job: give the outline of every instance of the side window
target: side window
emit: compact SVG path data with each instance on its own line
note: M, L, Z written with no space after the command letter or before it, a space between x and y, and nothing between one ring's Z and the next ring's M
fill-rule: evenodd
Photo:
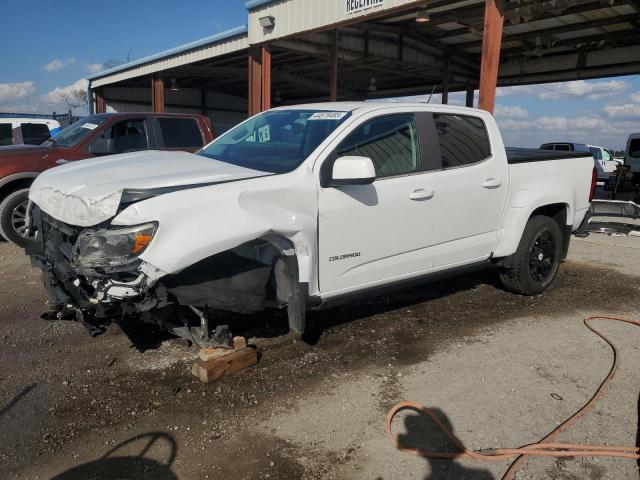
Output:
M568 144L557 144L555 148L555 150L560 151L571 151L571 146Z
M138 119L125 120L115 123L104 131L100 137L113 140L113 145L114 153L121 153L149 149L146 129L144 120Z
M22 135L24 144L39 145L51 137L51 135L48 127L46 124L34 123L22 123L21 126Z
M164 118L160 117L158 121L164 142L164 148L199 148L203 146L203 138L198 125L195 119L181 118Z
M600 149L596 147L592 147L591 146L590 151L595 160L602 160L602 154Z
M488 158L491 154L490 143L484 122L480 118L450 114L433 114L439 140L442 159L442 169L461 167L480 162Z
M339 146L337 150L337 156L362 156L371 158L375 167L377 178L408 174L417 172L421 170L421 165L417 130L413 115L395 115L376 118L356 128Z
M13 140L12 123L0 123L0 146L7 146L13 144Z

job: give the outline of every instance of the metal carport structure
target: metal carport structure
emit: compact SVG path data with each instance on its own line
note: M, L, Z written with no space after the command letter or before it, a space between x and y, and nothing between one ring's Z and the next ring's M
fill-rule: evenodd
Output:
M245 3L249 24L90 76L91 106L96 113L107 109L200 112L210 115L217 129L224 129L250 115L275 105L323 100L369 99L442 92L443 102L447 103L449 91L467 91L467 105L474 105L474 90L479 89L479 107L493 111L496 87L594 78L640 73L640 0L430 0L252 0Z

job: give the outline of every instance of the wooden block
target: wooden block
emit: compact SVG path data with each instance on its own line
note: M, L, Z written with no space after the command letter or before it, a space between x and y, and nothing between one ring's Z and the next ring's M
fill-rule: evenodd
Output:
M246 348L247 348L247 342L245 338L243 337L237 336L233 338L234 350L240 350Z
M204 361L208 361L216 359L232 353L235 351L230 348L207 347L205 348L201 348L198 354L199 358Z
M214 382L226 376L251 366L257 363L257 350L253 348L248 347L231 353L210 361L203 361L199 359L193 364L192 373L200 378L200 380L206 383Z

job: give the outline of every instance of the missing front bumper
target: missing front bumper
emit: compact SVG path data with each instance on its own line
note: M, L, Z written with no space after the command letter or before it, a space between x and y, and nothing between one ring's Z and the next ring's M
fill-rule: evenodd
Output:
M593 200L591 205L580 227L575 233L578 236L587 236L591 233L603 233L611 235L628 235L636 231L640 236L640 205L630 201L604 200Z

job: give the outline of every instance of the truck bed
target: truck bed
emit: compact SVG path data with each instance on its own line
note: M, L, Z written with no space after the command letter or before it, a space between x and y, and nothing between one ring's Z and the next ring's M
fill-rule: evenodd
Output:
M556 151L536 149L507 147L506 150L507 159L509 164L557 160L573 158L582 158L584 157L593 158L589 152Z

